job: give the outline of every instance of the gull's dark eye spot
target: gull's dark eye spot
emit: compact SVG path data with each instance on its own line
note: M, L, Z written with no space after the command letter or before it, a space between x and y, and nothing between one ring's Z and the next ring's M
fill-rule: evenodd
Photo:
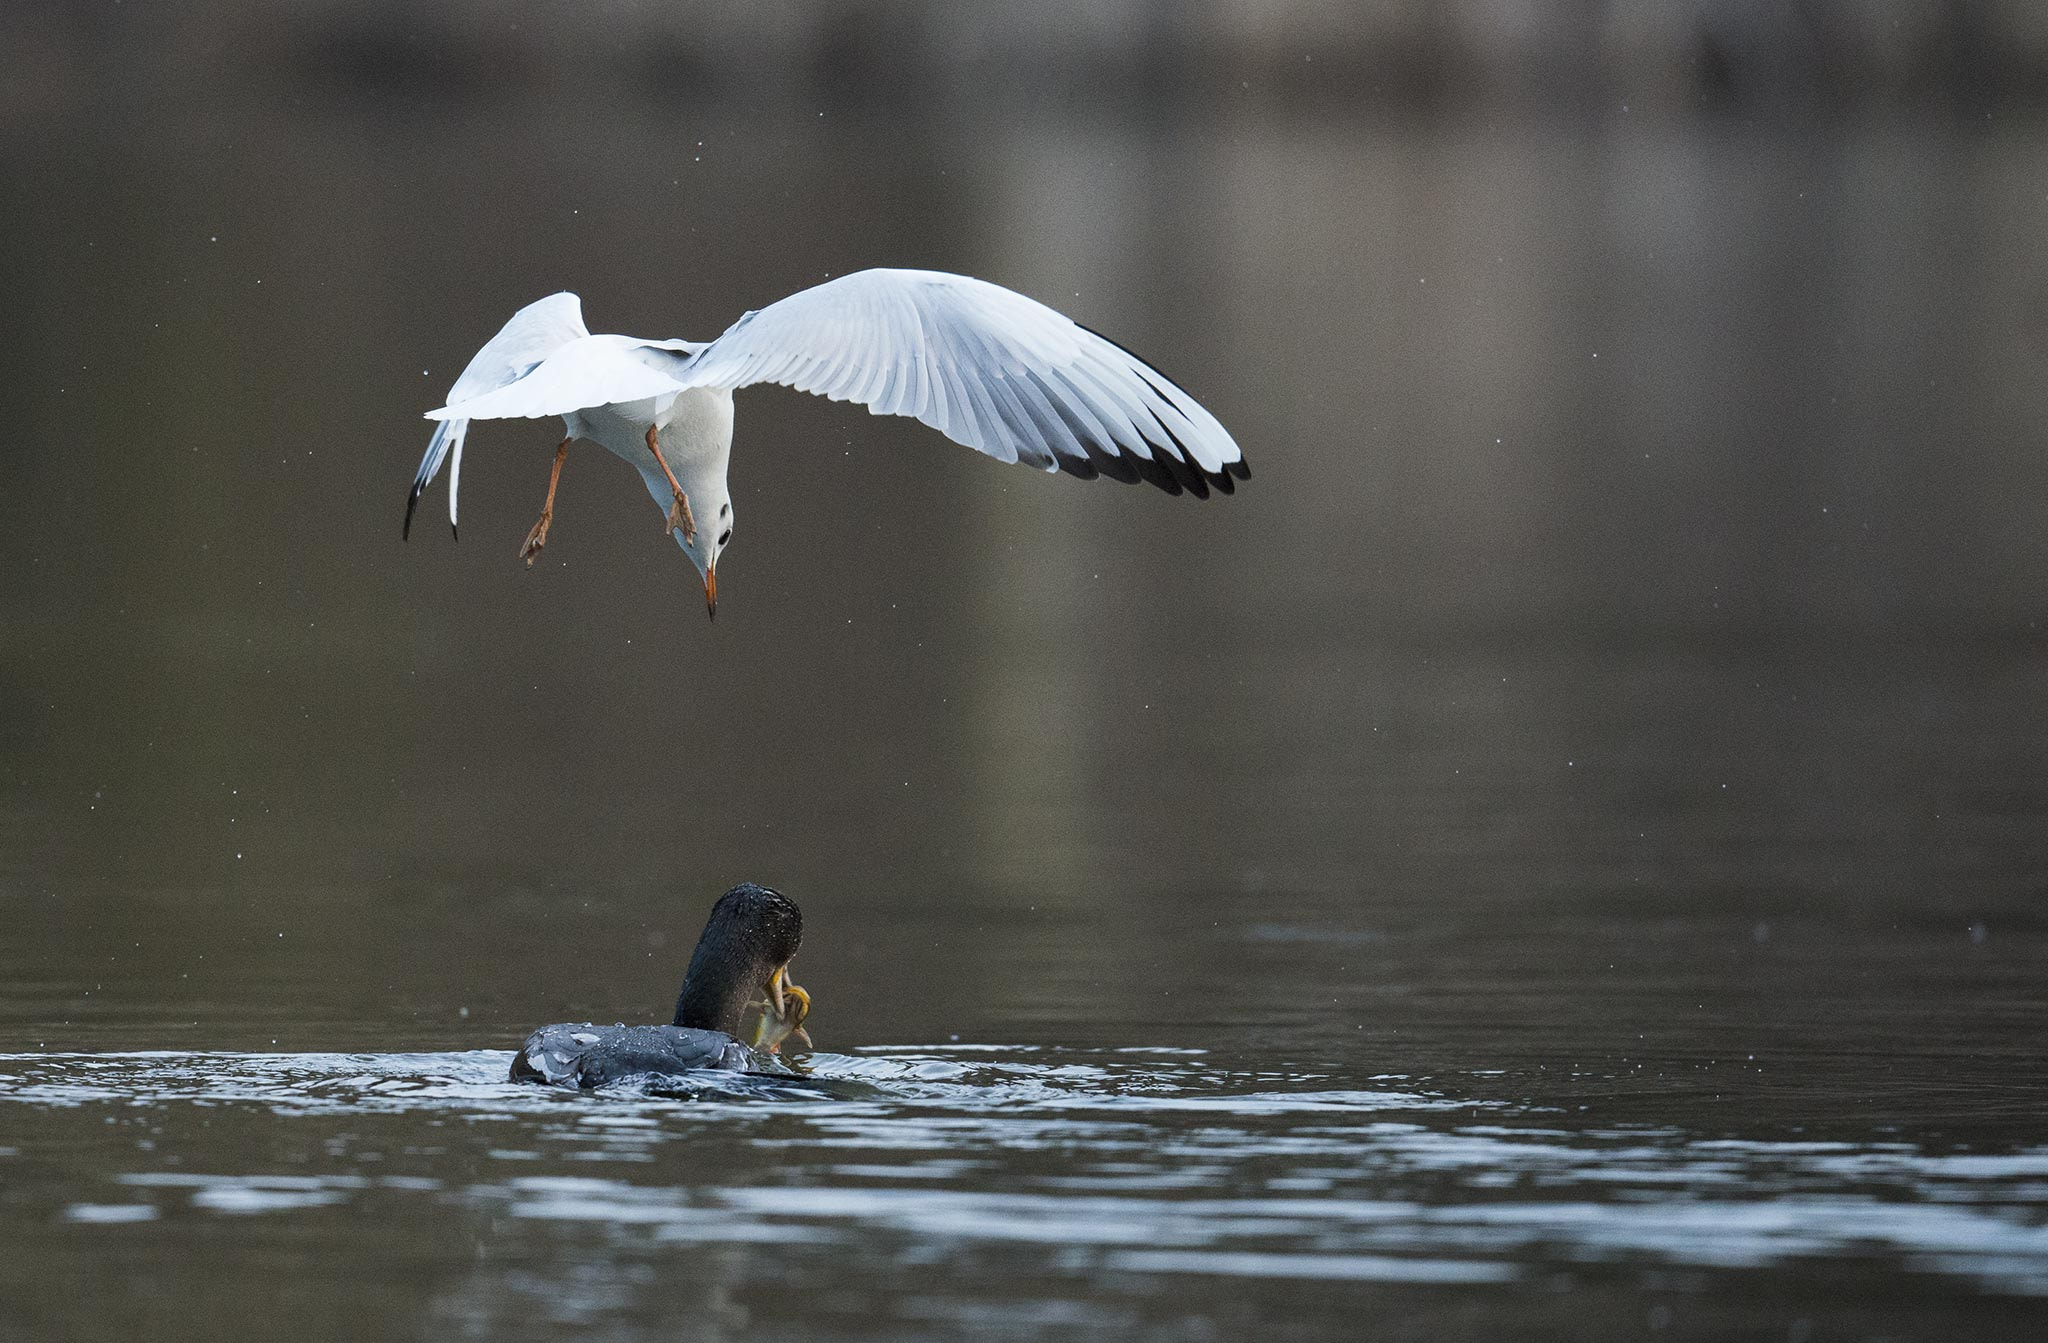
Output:
M720 513L721 517L729 516L731 512L730 502L721 505L721 509Z
M732 528L726 528L719 538L718 544L722 548L727 545L732 534Z

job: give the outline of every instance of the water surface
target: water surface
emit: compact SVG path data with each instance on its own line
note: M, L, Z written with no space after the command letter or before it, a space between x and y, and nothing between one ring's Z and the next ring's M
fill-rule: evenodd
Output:
M40 1334L105 1329L171 1308L213 1312L286 1270L296 1284L279 1323L318 1329L334 1314L403 1309L419 1329L536 1338L570 1324L612 1335L800 1329L818 1336L938 1336L966 1326L1012 1336L1233 1331L1276 1317L1298 1332L1341 1332L1350 1313L1391 1292L1409 1314L1456 1290L1481 1314L1527 1313L1556 1325L1626 1289L1646 1314L1605 1322L1618 1335L1661 1326L1814 1328L1816 1288L1854 1292L1907 1328L1945 1297L1979 1300L1984 1320L2019 1320L2048 1289L2048 1228L2037 1214L2048 1176L2048 1147L1973 1153L1912 1140L1734 1139L1645 1124L1587 1124L1583 1108L1457 1096L1411 1077L1346 1078L1269 1058L1180 1049L1075 1050L949 1045L817 1055L812 1080L701 1078L685 1095L625 1085L594 1097L506 1083L503 1051L399 1054L15 1054L0 1059L7 1128L28 1146L6 1154L12 1215L94 1265L87 1276L15 1298L15 1323ZM207 1266L168 1283L151 1270L170 1254ZM355 1302L363 1264L378 1265L379 1293ZM1462 1080L1471 1092L1507 1089L1483 1075Z

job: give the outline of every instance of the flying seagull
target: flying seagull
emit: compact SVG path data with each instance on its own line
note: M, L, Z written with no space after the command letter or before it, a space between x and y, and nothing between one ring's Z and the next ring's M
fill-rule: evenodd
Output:
M1231 434L1187 392L1132 352L1032 299L990 282L942 272L877 268L837 278L745 315L711 343L589 334L577 294L561 292L523 308L477 353L429 419L438 422L408 496L404 534L423 492L450 459L449 516L455 526L463 441L471 420L560 417L565 421L543 508L520 553L530 564L546 542L557 486L570 442L581 438L606 448L638 469L676 539L702 576L708 611L716 617L716 562L733 537L733 513L727 481L735 389L766 382L865 404L873 414L911 415L957 442L995 458L1082 477L1149 482L1172 494L1229 492L1250 473Z

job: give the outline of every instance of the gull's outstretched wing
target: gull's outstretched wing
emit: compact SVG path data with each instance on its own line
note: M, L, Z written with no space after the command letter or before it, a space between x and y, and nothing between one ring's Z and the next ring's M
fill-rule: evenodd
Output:
M588 334L581 315L580 300L574 293L561 292L521 308L473 358L449 391L448 402L455 406L522 379L555 350ZM408 496L403 534L409 536L410 523L421 494L439 472L444 461L452 457L450 492L450 527L456 524L461 454L469 417L446 417L436 414L439 419Z
M990 456L1090 478L1144 479L1172 493L1229 492L1250 473L1232 436L1192 396L1136 355L1034 300L989 282L947 273L909 270L867 270L829 281L744 316L715 341L691 354L641 356L670 364L680 385L737 388L765 381L867 405L872 413L909 415Z

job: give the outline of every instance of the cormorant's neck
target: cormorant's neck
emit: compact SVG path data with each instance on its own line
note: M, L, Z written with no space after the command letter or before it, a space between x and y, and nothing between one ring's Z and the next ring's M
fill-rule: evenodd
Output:
M679 994L673 1025L738 1034L748 1003L765 994L766 972L755 974L751 963L713 962L701 954L694 957Z

